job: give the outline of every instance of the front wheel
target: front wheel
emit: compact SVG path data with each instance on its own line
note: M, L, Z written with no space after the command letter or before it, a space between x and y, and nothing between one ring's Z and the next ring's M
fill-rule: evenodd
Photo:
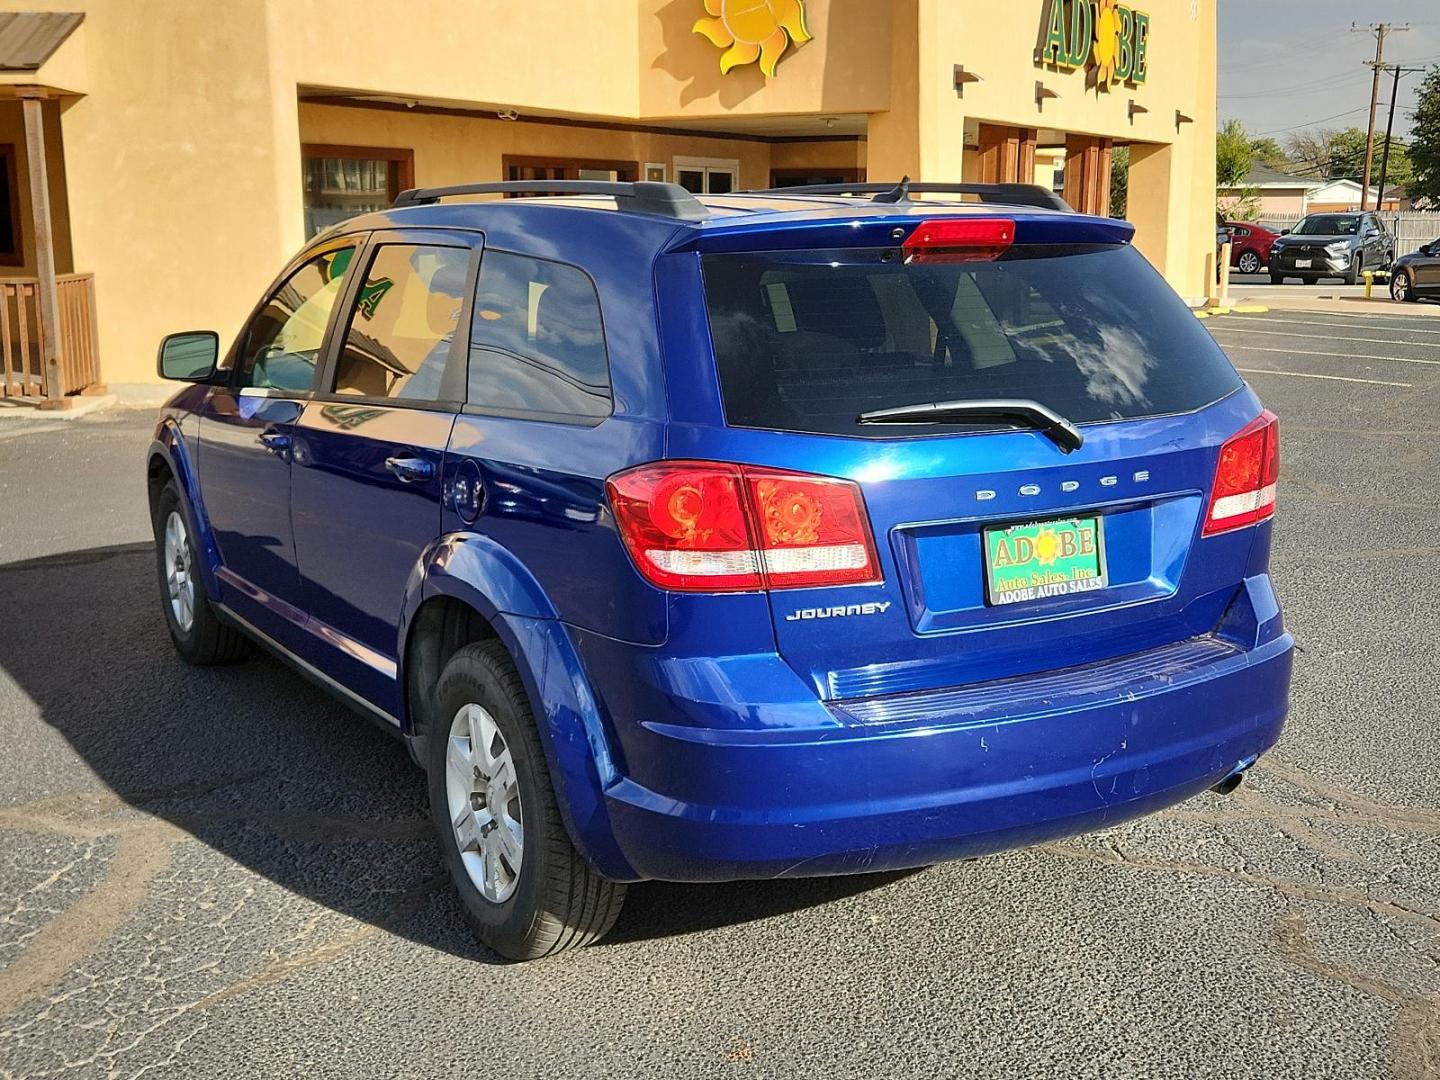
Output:
M1282 285L1284 282L1284 275L1272 272L1270 275L1270 283L1273 285Z
M490 641L462 646L447 664L437 685L437 728L426 741L431 811L445 863L475 934L486 945L511 960L530 960L594 942L613 926L622 905L626 886L600 878L573 845L560 815L530 705L517 671L501 643Z
M1246 251L1241 253L1237 262L1237 269L1244 274L1254 274L1260 269L1260 261L1258 255L1252 251Z
M1397 302L1407 302L1415 300L1412 285L1407 271L1401 269L1393 272L1390 283L1390 294L1392 299Z
M1352 263L1350 268L1343 277L1343 282L1348 285L1355 285L1360 281L1360 277L1363 270L1363 257L1357 255Z
M168 628L176 650L189 663L201 666L236 662L251 654L251 643L235 628L220 621L206 594L198 572L199 561L194 539L191 535L175 483L171 480L161 491L154 505L153 529L155 537L159 586Z

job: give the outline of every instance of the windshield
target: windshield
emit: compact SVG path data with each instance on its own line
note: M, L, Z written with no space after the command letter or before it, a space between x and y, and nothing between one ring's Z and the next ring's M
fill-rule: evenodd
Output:
M1075 423L1161 415L1199 409L1240 387L1240 378L1202 325L1141 255L1129 246L1062 247L1023 245L994 262L904 263L891 251L864 250L710 255L704 258L707 305L727 420L732 426L881 438L955 431L955 426L861 426L855 422L861 412L937 401L1000 398L1032 398ZM1005 422L978 418L970 428L1005 428Z
M1361 216L1352 214L1324 214L1306 217L1293 230L1293 235L1328 236L1340 236L1357 235Z

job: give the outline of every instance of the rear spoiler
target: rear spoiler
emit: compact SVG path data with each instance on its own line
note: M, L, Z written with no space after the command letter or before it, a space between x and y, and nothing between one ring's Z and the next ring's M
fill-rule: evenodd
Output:
M1131 243L1135 227L1127 221L1072 213L1060 214L1048 211L934 205L921 202L896 204L892 212L878 213L870 207L828 208L823 216L790 218L785 215L757 215L752 219L744 217L711 218L709 222L679 231L666 251L714 253L857 248L901 248L922 223L955 218L966 219L1003 218L1015 222L1013 244L1098 245L1119 246Z

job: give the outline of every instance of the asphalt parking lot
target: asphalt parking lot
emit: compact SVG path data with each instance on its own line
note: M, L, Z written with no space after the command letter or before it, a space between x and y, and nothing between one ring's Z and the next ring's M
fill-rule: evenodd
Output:
M72 423L0 424L0 1074L6 1077L843 1076L1410 1078L1440 1075L1440 618L1433 582L1440 530L1440 318L1299 312L1215 316L1205 323L1282 420L1283 474L1273 567L1299 652L1288 731L1234 797L1207 794L1153 818L1061 843L907 874L718 886L637 885L609 941L534 965L503 966L467 937L426 829L423 782L399 746L267 658L226 669L189 670L173 656L158 607L141 472L150 414L115 411Z

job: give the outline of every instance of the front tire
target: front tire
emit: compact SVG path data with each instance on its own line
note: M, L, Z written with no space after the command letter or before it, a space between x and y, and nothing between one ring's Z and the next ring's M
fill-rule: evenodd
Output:
M198 572L199 556L187 523L177 487L173 480L166 484L156 499L152 523L156 547L158 580L168 629L176 650L187 663L202 666L231 663L246 659L252 652L251 644L240 631L221 621L211 605Z
M1244 251L1239 257L1237 263L1237 269L1243 274L1251 275L1257 273L1261 265L1258 255L1252 251Z
M1344 283L1348 285L1354 285L1359 283L1361 274L1363 269L1363 257L1358 254L1352 263L1350 268L1343 277Z
M436 728L425 741L431 810L445 864L476 936L493 950L513 960L531 960L595 942L613 926L622 906L626 886L601 879L572 844L559 811L530 705L516 669L501 643L490 640L461 647L446 665L437 686Z
M1397 269L1392 274L1390 284L1390 292L1392 300L1399 302L1412 302L1416 300L1408 272L1403 269Z
M1270 283L1273 285L1282 285L1285 279L1284 275L1272 272L1270 275Z

